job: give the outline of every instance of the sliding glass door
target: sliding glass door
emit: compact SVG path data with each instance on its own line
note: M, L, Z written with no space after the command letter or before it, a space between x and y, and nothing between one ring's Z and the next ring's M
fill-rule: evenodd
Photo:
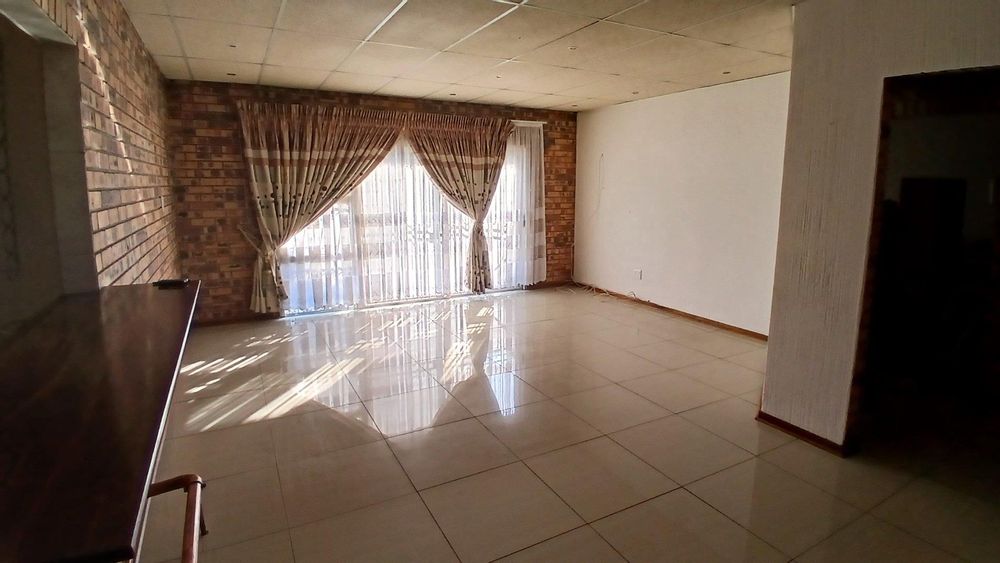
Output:
M401 140L370 176L349 196L292 239L281 250L281 271L289 297L286 313L319 311L466 294L465 262L472 221L444 199L406 142ZM502 175L484 226L490 245L494 289L517 288L544 280L544 206L541 126L517 127L510 138Z

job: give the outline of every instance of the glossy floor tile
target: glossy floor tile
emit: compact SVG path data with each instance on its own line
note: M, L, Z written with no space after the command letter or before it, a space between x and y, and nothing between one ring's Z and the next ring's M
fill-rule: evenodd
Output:
M556 561L597 563L618 563L627 561L589 526L583 526L555 537L498 560L504 563L544 563Z
M518 458L476 419L467 419L406 434L389 439L389 444L417 489L423 489L516 461Z
M887 523L869 515L865 515L797 558L796 561L803 563L830 563L844 561L896 562L901 563L935 563L956 562L961 560Z
M637 457L632 455L609 438L602 437L525 460L525 464L581 516L590 522L669 491L678 487L675 483Z
M788 558L685 490L679 489L593 523L595 530L629 561L649 562L658 561L725 561L780 562Z
M601 433L568 410L554 401L548 400L515 408L508 412L498 412L479 417L480 421L502 442L521 458L529 457L597 437Z
M767 462L754 459L724 470L688 485L687 489L707 503L790 557L800 554L861 515L860 511Z
M369 507L295 528L290 533L296 563L322 563L334 561L384 562L401 561L449 562L458 560L418 494L411 494Z
M752 458L753 454L709 432L679 416L671 416L611 434L611 438L642 459L678 483L686 484Z
M934 464L907 463L913 451L889 460L863 455L837 458L755 420L767 351L765 344L661 310L582 290L564 288L503 293L194 330L183 362L156 478L194 472L206 477L205 514L210 531L200 548L206 562L435 561L901 561L1000 560L1000 510L993 471L975 459L939 456ZM177 492L152 500L139 563L174 561L179 556L184 495Z
M463 561L489 561L540 542L583 524L579 516L522 463L516 463L431 488L420 493L447 538Z

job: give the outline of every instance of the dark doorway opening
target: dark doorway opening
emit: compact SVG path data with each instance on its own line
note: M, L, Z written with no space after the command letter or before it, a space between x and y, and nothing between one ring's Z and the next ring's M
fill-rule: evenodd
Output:
M849 430L851 446L870 454L891 451L900 452L927 471L940 474L979 497L1000 498L1000 352L1000 144L1000 71L991 69L889 78L885 83L882 127L871 244Z

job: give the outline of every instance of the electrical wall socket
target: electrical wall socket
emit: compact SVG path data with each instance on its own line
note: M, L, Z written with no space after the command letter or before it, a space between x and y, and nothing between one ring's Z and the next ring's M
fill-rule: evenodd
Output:
M643 271L641 268L633 269L634 277L637 280L642 280L643 278Z

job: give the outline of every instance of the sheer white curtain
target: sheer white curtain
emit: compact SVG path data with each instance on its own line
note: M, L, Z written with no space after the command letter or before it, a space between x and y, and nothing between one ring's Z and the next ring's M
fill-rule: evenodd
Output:
M282 247L279 259L288 297L285 310L288 314L387 303L468 293L464 266L472 220L445 201L405 140L400 140L385 159L346 200L338 204ZM511 289L545 280L545 247L542 127L533 124L516 127L510 138L501 178L483 228L489 243L495 289Z

